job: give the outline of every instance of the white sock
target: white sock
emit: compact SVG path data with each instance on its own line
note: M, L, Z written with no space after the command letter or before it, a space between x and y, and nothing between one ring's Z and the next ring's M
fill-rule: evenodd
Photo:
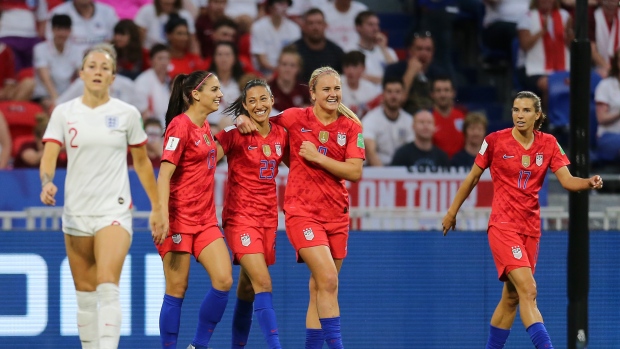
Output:
M98 310L97 312L98 301L97 292L90 292L76 291L76 295L78 308L77 313L77 323L79 336L83 349L99 349L98 340Z
M104 283L97 286L97 292L99 303L99 318L99 349L117 349L120 337L120 329L122 318L122 314L120 302L120 294L119 287L112 283Z

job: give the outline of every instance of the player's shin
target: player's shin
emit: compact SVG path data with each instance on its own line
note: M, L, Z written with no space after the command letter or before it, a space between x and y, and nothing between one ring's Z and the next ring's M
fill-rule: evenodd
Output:
M98 298L96 292L90 292L76 291L77 307L78 307L77 314L77 320L78 332L81 343L83 349L99 349L98 322Z
M505 344L506 343L510 333L510 329L504 329L500 328L490 325L490 330L487 344L485 348L488 349L503 349Z
M197 349L207 349L211 337L217 324L220 322L226 307L228 300L229 291L222 291L211 288L204 298L199 311L199 320L195 336L192 345Z
M254 301L255 310L259 323L265 339L270 349L281 349L275 311L273 307L272 292L262 292L255 295L255 303Z
M118 286L112 283L103 283L97 286L97 294L99 302L98 320L99 324L99 349L117 349L120 337L120 329L122 318L122 314L120 302L120 291Z
M180 325L181 311L183 300L183 298L174 297L166 294L164 297L160 314L159 324L161 345L163 349L176 349Z
M247 343L252 323L253 309L253 303L237 298L237 299L233 315L232 334L232 349L243 349Z

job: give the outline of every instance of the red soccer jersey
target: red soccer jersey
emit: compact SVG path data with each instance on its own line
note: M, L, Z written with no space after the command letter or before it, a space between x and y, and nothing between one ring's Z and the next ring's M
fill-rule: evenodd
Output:
M448 154L450 158L464 148L464 135L462 129L464 118L463 112L457 109L453 108L450 114L446 117L442 116L436 109L433 110L433 114L435 122L436 131L433 136L433 144Z
M216 163L216 146L208 122L201 127L196 126L185 113L175 117L166 128L162 161L167 161L177 166L170 183L169 214L170 230L174 232L184 232L178 230L177 223L193 226L198 225L217 225L217 220L214 201L214 178Z
M288 129L290 149L290 168L285 195L284 210L287 215L309 217L322 222L334 222L348 219L349 197L344 180L336 177L318 165L308 162L299 155L299 150L303 141L311 141L321 153L329 157L342 162L350 158L366 159L361 126L344 116L339 117L336 121L328 125L321 124L313 113L312 107L307 108L290 108L270 120L281 125Z
M512 129L505 129L489 134L485 139L475 160L476 165L483 169L490 168L494 191L491 215L489 221L489 226L495 226L503 230L515 231L522 234L536 237L540 236L540 209L538 195L548 169L554 172L570 163L554 136L537 131L534 132L534 141L527 151L512 135Z
M279 165L288 145L288 136L284 127L272 124L272 129L265 139L256 132L249 135L242 135L235 126L231 126L219 132L215 137L224 150L228 161L228 180L225 193L222 217L223 225L230 224L246 224L257 227L277 227L278 223L276 179Z

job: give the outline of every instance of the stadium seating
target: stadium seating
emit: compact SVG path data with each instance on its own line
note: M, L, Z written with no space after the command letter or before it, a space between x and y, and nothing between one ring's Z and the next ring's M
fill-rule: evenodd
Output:
M11 155L13 157L16 155L25 139L33 139L33 133L36 122L37 115L44 114L42 107L35 103L23 101L2 101L0 104L0 111L4 116L7 122L13 143Z

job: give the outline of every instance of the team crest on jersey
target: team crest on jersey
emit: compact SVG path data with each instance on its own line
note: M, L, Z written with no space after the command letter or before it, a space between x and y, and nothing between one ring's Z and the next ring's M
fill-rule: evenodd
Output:
M519 261L522 257L522 252L520 246L514 246L513 248L512 246L512 251L514 258L519 259Z
M314 234L312 228L307 228L303 230L303 234L304 234L306 240L310 240L309 241L314 239Z
M105 115L105 120L106 126L110 129L115 129L119 127L119 120L118 116L113 116L107 115L106 117Z
M240 238L241 238L241 242L244 247L246 247L250 245L251 243L251 239L249 235L250 234L245 233L243 234L242 234Z
M320 142L324 144L328 141L329 137L329 132L327 131L321 131L319 132L319 136L318 138Z
M275 146L275 151L277 155L278 156L282 156L282 149L280 144L278 143L276 143Z
M172 240L175 244L179 244L181 242L182 238L180 234L176 234L172 235Z
M203 138L206 144L210 146L211 143L210 142L208 135L204 134L203 133Z
M543 159L543 154L537 154L536 157L535 161L536 165L540 167L541 165L542 167Z
M530 166L530 156L528 155L522 155L522 165L526 168Z
M268 144L264 144L262 147L263 152L265 156L269 157L271 154L271 149L269 145Z
M337 141L338 145L343 146L346 144L346 135L347 134L338 132L337 137Z

